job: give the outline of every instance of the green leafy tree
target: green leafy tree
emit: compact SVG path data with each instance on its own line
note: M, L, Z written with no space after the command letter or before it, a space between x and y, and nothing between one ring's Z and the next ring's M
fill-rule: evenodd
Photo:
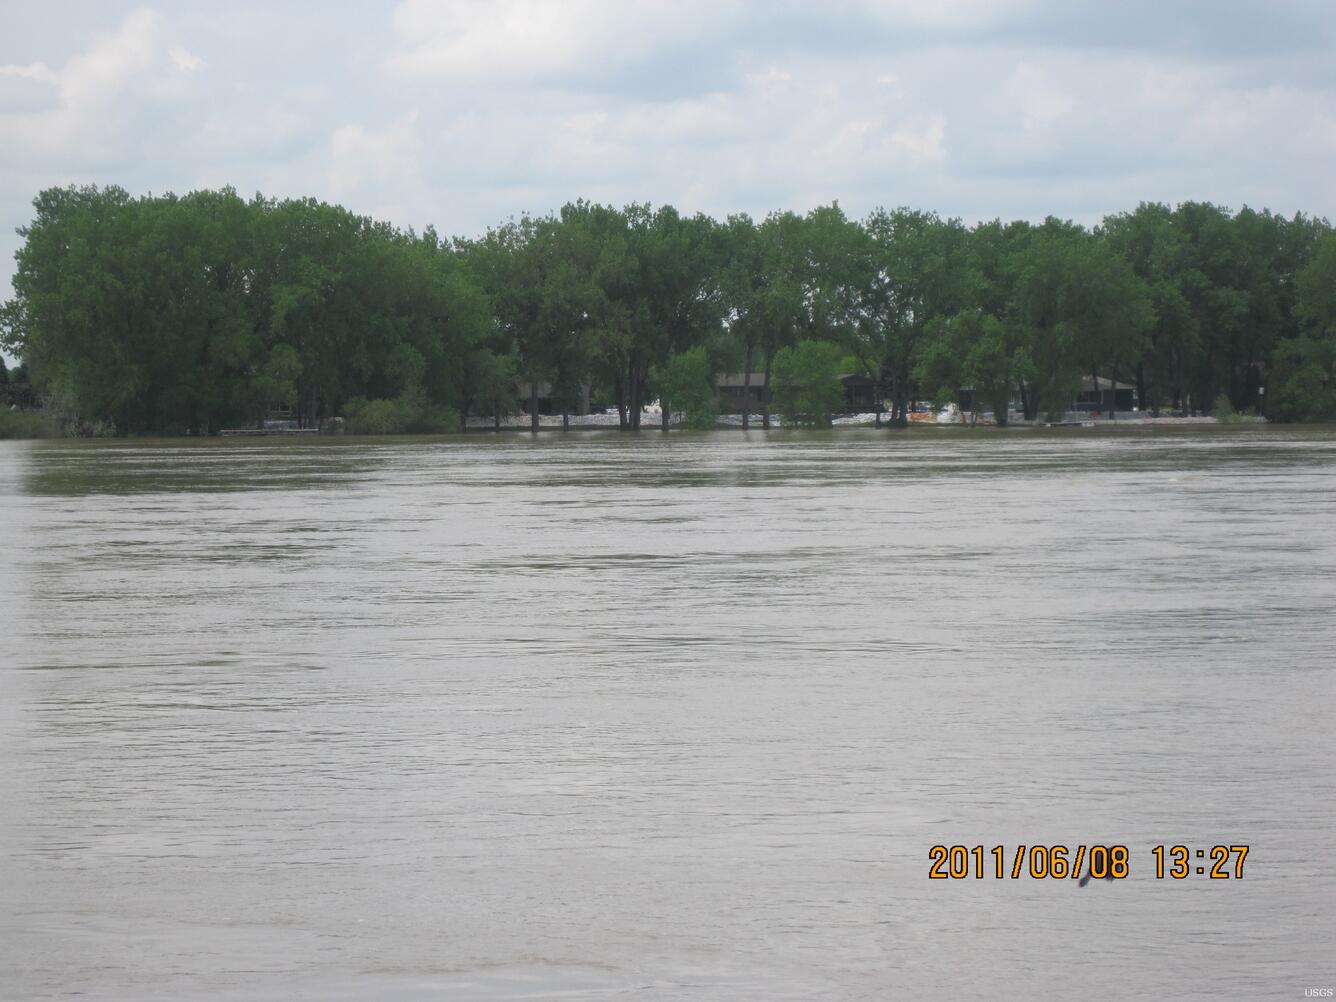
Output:
M980 409L986 407L992 410L997 424L1006 426L1012 390L1021 381L1031 377L1025 356L1009 345L1002 320L979 311L961 313L948 321L941 321L942 328L929 339L914 374L919 385L934 388L933 397L939 407L953 401L963 410L971 410L976 419ZM972 407L966 407L962 390L970 393Z
M1282 341L1273 354L1267 394L1268 412L1271 419L1280 422L1336 420L1336 357L1336 345L1329 339L1302 337Z
M1127 262L1146 288L1152 318L1142 353L1130 361L1141 406L1155 412L1167 405L1177 409L1183 406L1191 363L1200 347L1199 320L1187 297L1188 267L1186 236L1168 205L1142 202L1135 211L1105 218L1102 229L1111 248Z
M712 428L717 424L718 408L714 386L714 377L707 349L704 345L673 355L656 376L656 383L660 388L662 400L684 416L686 424L693 429L704 430Z
M772 213L764 219L683 217L672 206L568 204L557 214L506 222L479 240L442 242L433 230L405 231L312 199L240 199L232 189L133 198L119 187L52 188L38 194L16 261L13 299L0 307L0 345L30 368L23 401L45 400L69 430L201 434L258 418L281 401L308 427L333 414L360 414L365 427L410 429L463 426L474 409L498 416L514 408L515 383L546 384L566 415L591 392L616 399L624 428L638 427L643 402L658 393L666 422L683 395L676 374L700 369L702 348L710 372L759 370L777 388L779 358L803 341L829 341L890 398L893 422L902 423L919 390L971 393L1000 416L1012 384L1028 417L1065 409L1085 377L1135 380L1144 405L1205 408L1223 392L1236 412L1266 401L1269 415L1290 420L1325 414L1330 382L1332 231L1327 221L1187 201L1173 209L1152 203L1107 219L1095 233L1053 218L1039 226L993 221L966 231L959 222L908 209L878 210L860 225L831 203L806 214ZM9 371L10 399L26 382Z
M968 233L958 219L943 220L935 214L902 208L891 211L877 209L864 224L874 244L873 261L875 271L868 294L865 324L869 341L882 356L881 371L892 397L892 425L904 426L907 422L915 372L926 348L927 334L973 304L977 279L970 251Z
M1033 421L1041 412L1062 415L1079 390L1084 373L1098 379L1097 371L1104 362L1115 379L1143 351L1144 334L1152 318L1145 289L1128 264L1098 238L1073 224L1051 219L1031 233L1023 250L1010 316L1019 337L1018 363L1030 374L1020 387L1025 416Z
M1336 235L1327 235L1310 262L1298 275L1296 313L1302 334L1281 341L1273 352L1266 396L1268 414L1272 419L1285 422L1336 419Z
M881 424L880 400L886 387L888 353L887 326L873 321L870 303L877 274L874 258L875 247L866 230L856 222L848 219L835 203L810 212L806 220L807 268L804 298L810 312L807 327L813 337L832 341L843 347L852 359L851 371L870 377L874 384L876 423Z
M262 423L270 407L287 405L296 400L302 372L302 362L295 348L286 344L280 344L273 347L252 383L258 408L257 421Z
M750 427L751 382L755 366L756 356L766 323L765 298L768 273L755 222L745 214L729 216L722 237L725 263L719 272L719 282L724 308L724 321L726 328L738 347L742 365L744 406L741 420L744 430Z
M776 408L790 423L809 428L830 427L832 414L840 409L843 402L843 389L838 377L842 355L839 347L831 342L804 340L792 347L781 349L776 355L774 363L774 396Z
M469 393L462 416L466 418L469 407L479 406L489 411L493 419L495 429L500 430L502 418L516 412L518 408L515 396L517 370L515 357L507 353L499 353L490 347L479 347L470 354L467 361Z

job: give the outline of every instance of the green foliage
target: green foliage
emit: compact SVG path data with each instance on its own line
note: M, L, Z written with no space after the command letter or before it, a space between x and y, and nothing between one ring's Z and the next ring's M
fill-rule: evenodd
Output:
M1295 310L1301 334L1279 342L1271 358L1266 399L1269 417L1280 422L1336 420L1336 235L1327 234L1320 240L1309 263L1297 273L1297 298Z
M421 390L413 389L391 399L368 400L356 398L344 405L348 433L360 435L441 434L457 430L460 424L458 412L431 402Z
M308 426L337 411L349 397L390 398L420 385L434 407L457 407L468 388L459 385L456 358L490 331L490 310L452 249L315 201L243 201L230 190L134 199L119 188L51 189L40 194L18 258L15 299L0 313L0 339L32 365L34 381L43 392L59 391L84 423L114 424L122 433L207 431L260 420L271 406L285 405Z
M659 387L661 398L669 404L673 410L683 415L688 426L694 429L711 429L717 424L718 407L715 395L713 374L705 345L674 355L665 366L655 372L655 383Z
M1296 314L1303 332L1314 338L1336 338L1336 235L1329 234L1322 240L1308 265L1299 272L1296 279L1297 291Z
M1241 421L1241 417L1234 409L1228 393L1222 393L1214 400L1212 411L1217 422L1227 424L1237 423Z
M1292 338L1281 342L1274 353L1266 396L1270 418L1279 422L1324 421L1336 420L1336 339Z
M344 406L348 434L388 435L405 433L414 413L410 407L405 407L402 401L390 399L369 401L362 398L352 398Z
M946 322L971 306L976 298L980 279L970 251L969 233L958 219L943 220L934 213L901 208L889 212L880 208L869 217L866 227L871 243L871 268L859 330L865 356L876 360L878 380L890 390L894 423L905 424L914 386L914 373L931 349L929 344L933 330L942 331Z
M937 387L933 397L935 406L939 408L953 402L962 405L960 390L971 390L975 410L991 409L998 424L1006 424L1011 393L1017 383L1034 379L1027 355L1008 338L1003 323L996 318L975 311L930 325L928 338L915 370L915 377L921 386Z
M26 411L0 409L0 439L30 439L59 437L64 433L59 422L54 415L42 410Z
M838 379L841 352L837 346L829 342L805 340L790 348L783 349L775 356L773 370L773 391L776 408L791 423L810 428L830 426L832 414L840 409L844 399L843 389Z
M459 415L512 412L517 382L547 383L557 407L573 410L586 393L617 402L628 426L637 427L642 402L655 390L680 410L703 417L699 373L767 371L794 413L818 415L826 405L794 397L800 382L773 370L781 358L812 362L804 341L832 345L843 370L866 373L902 423L910 401L935 393L944 399L965 388L1001 418L1016 398L1029 418L1064 411L1087 376L1136 382L1142 405L1202 408L1225 393L1232 412L1258 408L1266 381L1268 415L1290 421L1326 414L1336 322L1336 240L1327 221L1198 203L1144 204L1091 230L1066 221L963 224L926 211L878 209L860 223L832 203L804 215L685 217L669 206L568 203L557 214L513 220L475 241L442 242L434 231L406 232L315 200L241 199L232 189L135 198L120 188L72 187L40 192L17 259L14 299L0 307L0 345L32 373L20 407L55 399L63 428L124 433L207 432L260 421L274 408L286 408L307 428L342 412L370 431L436 428ZM6 393L27 380L13 370Z
M1144 283L1104 240L1068 223L1051 219L1030 234L1019 257L1013 302L1008 311L1009 326L1030 367L1030 379L1022 386L1026 416L1032 419L1043 411L1056 418L1064 414L1079 389L1084 376L1100 368L1123 372L1145 353L1145 333L1154 317Z
M516 391L517 379L517 362L512 356L500 354L489 348L478 348L466 357L465 362L470 371L468 382L474 389L465 404L490 415L503 417L517 411Z

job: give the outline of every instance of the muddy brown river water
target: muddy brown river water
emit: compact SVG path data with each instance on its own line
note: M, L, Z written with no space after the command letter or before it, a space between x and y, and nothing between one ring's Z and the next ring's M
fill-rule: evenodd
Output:
M406 441L0 442L0 999L95 999L1290 999L1336 980L1336 430L1204 428L1106 432L573 433ZM1072 879L928 879L932 846L1017 846L1126 844L1131 875L1081 888ZM1153 846L1249 845L1242 879L1156 878Z

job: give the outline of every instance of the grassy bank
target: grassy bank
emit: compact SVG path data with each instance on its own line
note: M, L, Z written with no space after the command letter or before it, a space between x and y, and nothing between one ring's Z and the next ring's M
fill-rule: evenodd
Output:
M30 439L59 437L61 433L59 423L51 416L42 411L18 411L0 410L0 439Z

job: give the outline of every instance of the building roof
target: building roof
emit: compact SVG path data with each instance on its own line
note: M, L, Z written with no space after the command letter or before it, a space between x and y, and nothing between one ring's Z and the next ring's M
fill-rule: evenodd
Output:
M742 388L744 384L745 374L737 373L733 374L724 374L717 377L716 386L720 388ZM766 386L765 373L751 373L749 382L752 387L762 387Z
M1098 377L1098 390L1105 391L1110 389L1125 390L1136 389L1132 384L1117 382L1102 377ZM1083 378L1082 387L1082 392L1094 392L1091 377L1088 376Z

